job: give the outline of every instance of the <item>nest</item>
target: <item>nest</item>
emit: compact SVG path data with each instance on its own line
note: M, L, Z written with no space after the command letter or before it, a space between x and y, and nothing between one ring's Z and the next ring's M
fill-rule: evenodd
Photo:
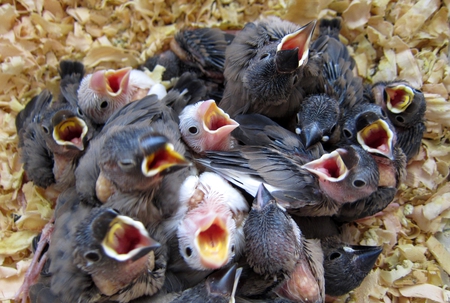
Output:
M272 1L255 0L234 2L227 0L185 1L65 0L5 0L0 7L0 97L0 227L0 300L11 302L23 279L32 257L31 241L51 218L56 198L54 193L40 189L23 179L23 171L17 148L17 136L14 123L16 115L32 97L45 88L58 94L59 80L57 68L61 59L81 60L88 72L108 68L135 67L156 53L167 48L171 37L184 26L217 27L224 29L239 29L247 22L256 20L260 15L276 15L301 25L313 19L342 16L341 39L348 47L357 64L357 72L369 82L398 79L404 79L423 91L427 100L426 131L419 154L408 164L406 180L400 187L395 199L383 212L347 225L347 232L354 244L383 246L383 251L374 268L358 289L333 301L338 302L447 302L450 297L447 287L450 283L450 193L449 174L450 152L450 104L449 25L449 2L436 0L404 0L393 2L385 0L325 1L310 0ZM157 80L161 75L156 72L151 75Z

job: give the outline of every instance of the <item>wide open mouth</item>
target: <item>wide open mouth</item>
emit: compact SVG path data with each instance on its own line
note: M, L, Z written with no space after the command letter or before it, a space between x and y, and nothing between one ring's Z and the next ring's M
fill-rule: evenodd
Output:
M172 172L176 170L190 165L190 162L186 160L183 156L174 150L174 146L170 143L165 143L162 147L152 153L144 158L141 169L144 175L148 177L151 177L163 172L167 173Z
M217 106L214 100L203 101L198 110L199 114L202 116L203 123L203 127L207 132L212 133L226 132L228 134L237 127L240 125L237 122L229 117L230 116Z
M53 137L56 143L60 145L73 146L80 150L84 150L84 145L83 140L86 134L87 134L88 128L85 122L77 117L72 117L68 118L62 118L62 121L57 124L53 130Z
M337 150L332 152L333 153L325 154L320 158L305 164L302 167L315 174L321 178L327 180L331 182L337 182L342 180L346 177L348 173L348 169Z
M98 71L92 74L90 81L90 85L91 89L101 93L106 93L113 97L117 96L123 93L128 87L129 78L131 73L131 68L127 67L122 69L116 70Z
M393 155L392 149L393 133L390 128L388 124L380 119L365 127L357 133L357 139L361 146L366 150L371 153L377 153L385 156L392 159Z
M208 268L214 269L219 268L226 264L229 258L229 254L230 236L227 228L225 222L216 216L213 220L198 229L196 233L195 243L197 247L203 265Z
M393 113L397 114L402 112L406 110L411 103L414 97L414 92L410 87L403 85L398 85L396 86L389 86L385 88L386 96L387 94L387 108Z
M298 48L298 67L306 64L308 58L310 41L314 30L316 25L316 21L312 21L307 24L294 33L286 35L282 40L277 47L277 51L290 50Z
M118 216L109 224L109 229L102 243L105 253L109 256L119 261L136 260L148 253L151 250L161 245L157 242L149 237L148 233L142 223L125 216Z

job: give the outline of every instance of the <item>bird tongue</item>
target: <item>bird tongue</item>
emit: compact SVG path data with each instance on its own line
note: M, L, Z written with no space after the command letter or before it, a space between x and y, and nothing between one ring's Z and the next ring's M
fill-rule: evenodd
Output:
M226 264L229 258L228 250L230 238L229 233L224 220L217 216L211 217L209 216L201 219L198 223L199 227L195 238L195 242L203 265L207 268L216 269L221 267Z
M312 21L301 28L297 31L291 34L286 35L277 47L277 52L282 51L292 50L298 47L298 67L301 66L307 62L309 51L309 46L313 31L315 30L316 21Z
M119 261L123 261L130 260L135 261L147 254L153 249L160 246L160 244L151 238L149 236L142 223L131 219L131 218L123 216L117 216L110 224L109 229L103 241L102 245L107 255Z
M393 134L388 125L385 121L380 119L365 127L357 133L357 139L363 148L369 152L373 153L377 153L385 156L391 159L393 158L392 148Z
M336 182L340 181L346 177L348 173L348 169L337 150L332 152L333 153L325 154L320 158L310 162L302 166L305 169L315 174L320 178L332 182Z
M84 150L83 138L84 138L88 130L86 123L82 120L76 117L71 117L66 119L65 119L59 123L54 127L53 133L53 137L57 144L69 146L73 146L80 150Z
M387 104L388 109L393 113L397 114L402 112L406 110L411 103L414 97L414 93L410 87L403 85L399 85L395 86L389 86L385 88L386 93L388 97Z

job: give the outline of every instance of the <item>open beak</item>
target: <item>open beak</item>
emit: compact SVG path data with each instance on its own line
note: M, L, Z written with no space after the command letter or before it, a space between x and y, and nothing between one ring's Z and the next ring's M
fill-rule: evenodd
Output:
M215 214L213 217L208 217L204 218L199 222L199 226L196 232L195 239L195 244L199 254L202 265L207 268L216 269L225 265L228 261L230 257L229 253L230 239L230 235L225 220Z
M385 90L387 98L386 103L388 110L396 114L400 113L406 110L413 100L414 96L414 91L409 87L401 84L394 86L386 86Z
M310 43L310 41L316 25L316 21L311 21L297 31L291 34L286 35L282 40L277 47L276 59L276 63L278 71L283 72L291 72L297 68L306 64L308 59Z
M360 145L367 151L371 153L377 153L382 155L392 160L393 158L393 140L394 134L387 123L381 119L379 119L374 122L368 125L361 130L357 134L357 139Z
M217 137L222 138L226 136L232 132L232 131L240 125L221 109L217 106L214 100L207 100L202 103L199 107L197 112L203 122L203 127L205 131Z
M130 218L130 217L118 215L117 217L113 219L109 225L109 228L102 242L102 246L106 254L110 257L121 262L130 260L133 262L138 260L149 253L150 251L159 247L160 243L151 238L148 233L143 224Z
M349 172L347 167L344 162L341 156L337 150L336 150L328 154L325 154L320 158L305 164L302 168L306 169L320 178L332 182L338 182L342 180L347 176Z
M191 163L185 157L174 150L174 146L163 136L147 136L140 139L141 147L143 150L145 156L141 168L143 174L147 177L152 177L162 173L167 174L191 165Z
M129 79L131 72L131 67L116 70L98 71L92 74L89 85L91 89L99 93L107 94L112 97L115 97L124 93L128 90Z
M81 151L85 150L84 149L84 143L83 141L88 131L88 127L84 121L78 117L74 116L72 112L64 110L58 112L52 117L53 131L53 138L57 144L62 145L69 147L73 147Z

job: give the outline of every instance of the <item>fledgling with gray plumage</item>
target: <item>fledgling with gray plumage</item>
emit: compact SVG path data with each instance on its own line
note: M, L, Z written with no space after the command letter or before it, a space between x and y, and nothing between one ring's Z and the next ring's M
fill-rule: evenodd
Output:
M84 71L84 66L80 62L64 61L60 62L61 92L58 100L54 100L50 92L45 90L38 96L33 99L17 117L16 124L19 135L19 146L21 150L25 170L30 179L35 182L38 186L45 187L55 184L55 189L61 192L75 184L74 173L75 168L89 141L95 135L95 128L78 108L76 95L72 94L77 87Z
M340 127L339 122L343 113L348 109L362 102L363 98L363 89L362 78L353 75L353 70L355 66L355 62L348 52L347 48L339 39L339 33L341 28L340 19L335 18L330 20L326 19L322 19L319 26L320 32L318 37L311 45L311 50L317 52L322 61L322 67L314 85L305 86L305 96L297 116L297 122L296 133L299 134L307 148L320 141L330 149L340 140Z
M336 214L341 205L348 202L353 202L368 196L377 188L378 180L378 173L375 162L364 150L350 145L342 147L330 153L315 154L305 148L297 136L285 130L287 136L280 139L269 137L258 127L252 128L246 127L242 134L237 137L238 141L250 141L259 140L273 142L268 145L259 145L239 146L227 152L210 151L206 152L206 156L195 161L211 169L255 197L259 183L263 183L283 207L287 208L289 212L299 214L303 216L322 216ZM277 129L276 124L262 129Z
M165 277L166 261L156 251L162 245L150 237L142 223L134 220L127 216L120 215L114 210L102 207L93 210L86 219L79 224L75 236L75 244L73 248L73 262L83 271L89 274L93 282L101 295L108 297L110 301L126 302L144 295L153 295L162 287Z
M373 83L368 93L370 101L383 107L386 112L389 119L394 126L397 134L397 141L405 154L408 161L418 153L423 135L426 128L424 122L424 117L426 109L426 101L422 92L412 87L407 81L399 80L395 81Z
M315 27L315 20L302 27L274 16L270 16L254 22L247 23L242 31L238 33L231 44L227 47L224 74L226 82L224 94L219 106L233 118L238 114L251 113L259 113L278 120L284 124L289 125L291 121L295 122L295 115L299 110L302 99L302 90L297 84L314 74L318 74L319 66L313 62L314 58L309 53L310 40Z
M246 259L250 267L267 281L272 281L271 287L275 293L290 300L301 302L323 302L324 297L322 255L317 241L305 240L298 226L284 208L279 205L276 200L262 184L259 188L244 229L246 240Z
M195 102L199 96L196 89L201 87L199 82L188 73L179 78L181 82L170 91L164 99L160 101L156 95L151 95L127 105L110 117L101 132L91 144L86 154L81 160L76 172L77 182L76 186L79 193L86 202L96 205L107 200L115 190L130 192L144 186L132 183L133 178L141 178L141 182L150 182L154 179L149 175L145 177L143 173L148 174L148 169L144 172L140 172L144 154L146 153L150 156L151 147L149 145L155 145L154 152L168 148L161 156L175 154L177 149L180 153L176 158L171 157L167 163L174 162L177 158L181 160L180 156L184 157L185 151L178 128L178 111L191 100ZM101 169L99 163L101 159L106 166L106 157L110 157L110 162L107 167L102 167L112 173L122 171L121 175L106 175ZM114 136L132 149L123 149L124 154L119 154L119 150L111 136ZM143 137L150 139L152 133L158 132L166 138L161 140L169 142L151 142ZM140 173L135 175L130 173L132 179L128 180L121 177L127 174L127 170L133 170ZM108 139L111 143L111 149L104 148L104 142ZM108 180L108 176L116 178L118 183ZM158 121L157 129L151 127ZM117 160L125 163L113 162ZM162 171L165 166L160 166Z

